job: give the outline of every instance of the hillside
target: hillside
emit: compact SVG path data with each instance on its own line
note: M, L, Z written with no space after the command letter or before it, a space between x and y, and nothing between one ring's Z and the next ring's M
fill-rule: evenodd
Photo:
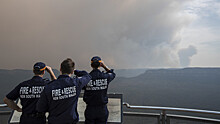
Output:
M139 75L144 73L147 69L119 69L114 71L116 72L114 73L117 73L117 77L127 77L125 78L135 77Z
M164 106L177 107L192 108L214 110L220 111L220 94L220 68L186 68L184 69L155 69L147 70L143 73L136 77L132 77L131 73L127 72L129 75L122 77L117 77L110 85L109 92L124 93L124 101L134 105L141 105ZM3 103L2 98L19 83L24 80L28 79L33 76L32 71L24 70L0 70L0 99L1 99L0 103ZM55 74L59 76L59 71L54 70ZM48 73L45 77L49 77ZM123 75L122 73L117 75ZM131 78L125 78L129 76Z
M167 69L151 70L147 70L145 73L133 78L124 78L120 77L115 79L110 86L110 91L115 92L124 93L124 101L134 105L141 105L164 106L179 107L190 108L205 109L212 110L216 110L220 111L220 98L219 100L220 94L220 68L188 68L184 69Z

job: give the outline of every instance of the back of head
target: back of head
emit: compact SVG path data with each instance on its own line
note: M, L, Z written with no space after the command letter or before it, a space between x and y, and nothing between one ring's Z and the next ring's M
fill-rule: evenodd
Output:
M68 58L61 63L61 68L60 69L63 75L64 74L72 74L75 66L75 63L71 60L73 59Z
M92 56L91 63L91 67L96 69L100 67L101 63L100 65L101 61L101 58L98 56L94 56L93 58Z
M38 62L36 63L35 63L33 67L33 71L35 75L43 75L46 68L46 65L42 62Z

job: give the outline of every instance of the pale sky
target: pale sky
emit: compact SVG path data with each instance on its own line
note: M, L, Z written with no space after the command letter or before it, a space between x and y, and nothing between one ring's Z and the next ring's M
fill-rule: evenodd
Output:
M54 68L59 69L60 64L65 58L70 57L76 62L76 68L81 69L89 69L91 56L99 55L109 67L118 69L135 68L166 68L189 67L220 67L220 1L218 0L94 0L90 1L86 0L20 0L0 0L0 7L0 69L32 69L33 64L38 61L42 61Z

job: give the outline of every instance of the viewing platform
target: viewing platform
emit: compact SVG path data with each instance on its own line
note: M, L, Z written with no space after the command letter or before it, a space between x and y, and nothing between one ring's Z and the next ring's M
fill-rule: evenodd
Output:
M220 123L220 112L218 111L202 110L197 109L181 108L165 107L153 106L149 106L131 105L128 103L122 101L122 94L108 94L109 98L108 108L109 110L109 116L108 123L111 124L119 124L123 123L124 124L177 124L181 123L182 124L216 124ZM5 124L9 123L11 124L15 124L19 123L19 117L21 113L19 113L14 111L2 110L8 107L7 106L6 104L0 104L0 124ZM83 113L85 109L85 102L84 104L81 96L79 99L78 105L78 109L80 118L79 124L83 124L84 122L84 115ZM182 113L180 114L171 114L173 113ZM204 115L205 116L200 116L200 115Z

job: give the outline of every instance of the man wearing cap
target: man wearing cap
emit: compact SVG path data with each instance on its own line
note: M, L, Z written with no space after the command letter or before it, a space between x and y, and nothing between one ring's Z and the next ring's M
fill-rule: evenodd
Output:
M58 78L58 79L53 81L47 85L46 85L44 90L41 95L41 97L38 102L37 105L37 110L40 112L49 112L48 121L49 124L75 124L79 121L79 116L77 110L77 106L78 98L80 94L82 88L91 80L91 76L85 71L74 70L75 63L69 58L65 60L61 63L61 65L60 70L61 74ZM74 72L77 77L71 78L72 73Z
M106 124L107 122L108 116L108 112L107 105L108 101L107 92L109 83L114 79L116 75L113 71L113 69L109 69L104 63L101 59L100 57L96 56L91 59L91 66L93 69L90 73L91 77L92 75L92 79L84 88L85 90L83 98L84 101L87 105L84 115L85 115L85 124ZM106 72L106 73L100 71L99 69L100 67L104 68Z
M52 67L47 66L43 63L42 62L38 62L34 65L33 70L34 75L32 79L25 81L16 86L9 94L8 93L4 99L4 101L8 106L8 107L19 112L22 112L22 114L20 118L20 124L45 124L46 122L46 120L45 113L41 113L37 112L36 108L36 104L38 100L40 97L41 92L43 91L44 87L48 82L48 80L43 79L43 75L45 74L45 70L50 74L51 78L51 80L55 80L56 78L51 68ZM13 101L17 99L20 98L20 99L22 107L21 109L19 106Z

